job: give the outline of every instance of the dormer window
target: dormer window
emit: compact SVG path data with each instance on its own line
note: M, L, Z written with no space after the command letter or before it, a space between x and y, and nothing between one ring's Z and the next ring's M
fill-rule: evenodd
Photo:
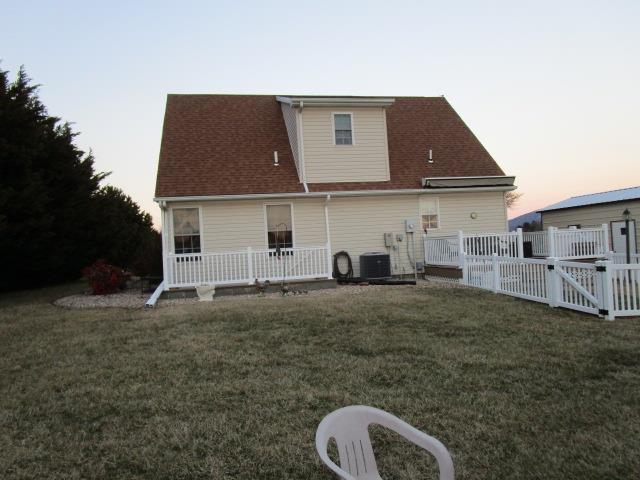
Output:
M334 139L334 145L353 145L354 143L352 123L352 113L333 113Z

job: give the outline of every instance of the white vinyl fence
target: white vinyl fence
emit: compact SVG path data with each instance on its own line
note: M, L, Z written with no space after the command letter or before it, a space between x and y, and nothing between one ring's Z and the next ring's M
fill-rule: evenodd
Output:
M588 313L601 315L611 320L617 316L631 316L640 315L640 265L614 264L609 261L599 261L594 264L559 260L553 258L545 259L527 259L493 256L465 256L463 260L463 283L475 287L548 304L553 307L563 307Z
M291 280L300 280L332 277L332 269L331 256L328 246L322 247L298 247L282 250L279 256L275 250L256 250L249 248L243 251L188 254L167 254L165 276L166 288L189 287L204 285L253 284L255 279L275 281L284 279Z
M523 232L520 228L513 232L481 233L467 233L460 231L455 235L436 236L427 234L424 238L425 261L426 265L447 266L461 266L460 252L469 255L481 256L496 254L503 257L524 258L524 242L530 242L532 247L532 254L536 257L553 257L566 260L571 260L591 258L605 258L609 251L609 239L608 226L604 223L601 227L577 229L576 228L560 229L551 226L547 231L535 232Z
M491 255L496 254L503 256L522 257L522 233L520 229L516 232L480 233L465 233L460 231L455 235L446 235L442 236L426 235L424 239L425 263L429 265L448 266L460 267L461 259L459 253L463 252L467 255Z
M523 232L523 238L524 242L531 242L532 246L532 252L534 256L539 257L544 257L548 256L549 249L548 244L549 235L547 231L537 231L535 232Z
M609 253L606 256L608 260L609 260L616 264L623 264L627 263L634 264L640 264L640 254L630 254L629 257L630 262L627 262L627 257L626 253L607 252Z

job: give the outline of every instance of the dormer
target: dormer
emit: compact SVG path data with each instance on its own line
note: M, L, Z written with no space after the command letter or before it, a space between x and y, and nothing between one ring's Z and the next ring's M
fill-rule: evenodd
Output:
M370 97L314 97L278 96L276 100L280 102L300 181L304 183L375 182L390 181L390 175L386 118L386 108L394 103L394 98Z

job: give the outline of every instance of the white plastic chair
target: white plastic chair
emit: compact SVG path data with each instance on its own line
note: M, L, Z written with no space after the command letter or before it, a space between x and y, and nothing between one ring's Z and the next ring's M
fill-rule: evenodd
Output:
M424 433L396 417L382 410L367 406L349 406L334 411L326 416L320 423L316 432L316 449L323 463L340 477L345 480L382 480L378 471L368 431L369 424L377 424L394 431L413 443L431 453L436 459L439 465L439 480L454 480L453 462L447 449L439 440ZM331 438L335 439L338 448L340 465L335 464L328 456L328 445Z

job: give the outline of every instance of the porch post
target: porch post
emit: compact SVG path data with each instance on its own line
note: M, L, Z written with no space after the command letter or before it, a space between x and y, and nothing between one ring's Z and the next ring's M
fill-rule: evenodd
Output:
M333 279L332 268L332 255L330 229L329 213L329 209L328 205L331 198L331 196L327 195L324 206L325 225L326 237L326 274L328 279Z
M174 282L169 277L170 273L168 267L169 240L168 239L169 233L168 231L169 227L169 223L167 219L168 216L166 204L164 207L160 205L161 211L161 232L162 254L163 277L165 289L168 289L168 286Z
M523 245L523 233L522 228L517 228L516 233L517 231L517 247L518 253L517 251L518 258L524 258Z

